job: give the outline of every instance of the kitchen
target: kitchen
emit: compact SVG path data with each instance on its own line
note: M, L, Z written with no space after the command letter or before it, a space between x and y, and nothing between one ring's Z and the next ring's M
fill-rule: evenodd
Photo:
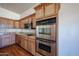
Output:
M0 55L3 56L51 56L66 55L66 54L69 55L75 55L71 52L70 53L66 50L68 50L66 47L68 47L62 42L66 43L70 41L66 41L68 37L64 37L67 36L68 34L66 36L65 32L67 33L66 29L67 30L64 26L65 26L65 23L62 22L66 21L65 22L70 20L67 20L68 19L68 16L70 16L72 12L73 12L77 10L78 7L74 7L78 5L76 4L66 4L62 3L64 4L56 3L28 3L30 4L26 3L19 3L11 4L13 3L7 4L9 3L2 3L4 4L0 4L0 14L1 12L0 17ZM58 40L58 38L64 39L65 41ZM72 6L70 5L74 5L73 6L70 10L69 8ZM75 19L71 17L72 21L73 20ZM73 34L73 37L76 37L75 36L75 34ZM61 19L62 21L58 21ZM70 33L71 33L71 29L70 32L67 32ZM74 47L69 46L72 48ZM68 52L69 54L65 53ZM74 15L76 15L75 12ZM63 20L65 18L66 20ZM69 24L68 21L67 24ZM70 25L69 29L71 27ZM73 32L75 30L74 28ZM64 51L65 49L66 51L66 52ZM71 50L69 51L74 51L72 50ZM60 49L59 51L57 50ZM71 38L73 39L75 39L73 38ZM72 11L71 10L72 8ZM69 14L66 14L67 13ZM19 15L20 14L22 15ZM64 25L61 25L62 24ZM58 35L59 34L61 35Z
M1 51L0 55L10 55L10 52L3 52L5 51L3 50L8 50L5 48L9 48L9 51L10 51L10 48L9 47L16 45L17 45L21 48L28 52L30 56L31 55L45 55L49 56L49 55L51 56L55 56L56 54L56 25L57 21L56 21L58 13L60 6L60 4L56 3L58 4L54 3L42 3L38 4L34 5L35 6L31 8L34 8L35 12L36 13L31 14L28 16L26 16L22 18L19 20L15 20L2 17L0 17L0 29L1 27L0 31L0 35L1 33L0 38L0 47ZM18 53L16 52L16 56L17 54L18 55L19 55L20 54ZM5 9L5 6L3 6L7 4L2 5ZM17 49L16 47L14 51ZM21 57L22 55L22 53L21 55L20 53ZM24 54L25 55L24 53L23 56Z

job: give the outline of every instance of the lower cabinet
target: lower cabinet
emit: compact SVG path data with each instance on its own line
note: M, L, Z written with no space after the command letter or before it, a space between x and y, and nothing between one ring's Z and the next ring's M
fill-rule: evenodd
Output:
M1 40L0 38L1 43L0 48L3 47L14 44L15 42L15 34L4 34L6 35L2 35L0 36Z
M36 39L28 38L28 36L25 37L17 35L16 38L16 43L18 44L27 51L34 55L35 55L35 40Z
M25 39L21 39L21 48L22 46L25 50Z
M28 42L28 51L32 53L34 56L35 54L35 40L31 39L29 39Z
M2 37L2 47L7 46L11 43L8 41L10 41L9 37Z
M16 43L19 45L21 45L21 37L18 35L16 35Z
M24 49L27 50L28 50L28 40L24 40Z

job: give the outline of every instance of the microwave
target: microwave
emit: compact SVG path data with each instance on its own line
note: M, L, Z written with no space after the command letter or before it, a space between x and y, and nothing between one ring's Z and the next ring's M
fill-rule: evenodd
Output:
M33 29L33 26L32 25L34 24L30 23L25 23L24 25L24 29Z

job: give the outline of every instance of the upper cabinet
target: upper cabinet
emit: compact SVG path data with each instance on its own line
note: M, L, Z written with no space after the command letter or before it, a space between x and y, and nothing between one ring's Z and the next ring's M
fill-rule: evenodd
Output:
M7 28L11 29L14 28L14 20L6 18L0 17L0 26L3 28Z
M20 20L19 23L19 28L22 29L24 28L24 24L23 20Z
M19 22L20 28L24 29L22 28L24 28L24 24L30 24L28 23L32 24L32 28L36 28L36 21L35 14L35 13L28 16L23 18L19 21L20 23Z
M45 17L51 16L55 14L56 14L55 12L56 8L55 10L55 4L53 3L46 4L48 3L46 3L44 7L45 7Z
M14 20L9 20L8 23L9 28L14 28Z
M50 17L54 15L58 14L59 9L60 5L61 4L55 3L44 3L42 4L41 4L37 6L34 8L36 12L36 19L42 19L48 17Z
M32 21L31 19L32 23L32 28L34 28L35 30L36 26L36 20L35 16L36 14L35 13L31 15Z
M19 21L15 21L14 24L14 28L18 29L19 27Z
M45 5L41 4L34 8L36 11L36 19L40 19L44 17L44 6Z

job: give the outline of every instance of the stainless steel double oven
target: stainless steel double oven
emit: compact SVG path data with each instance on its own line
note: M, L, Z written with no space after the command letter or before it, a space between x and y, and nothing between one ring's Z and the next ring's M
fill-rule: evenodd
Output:
M56 55L56 18L49 18L51 19L46 19L41 21L37 21L36 34L36 48L37 52L38 52L44 55L48 56L52 56Z

